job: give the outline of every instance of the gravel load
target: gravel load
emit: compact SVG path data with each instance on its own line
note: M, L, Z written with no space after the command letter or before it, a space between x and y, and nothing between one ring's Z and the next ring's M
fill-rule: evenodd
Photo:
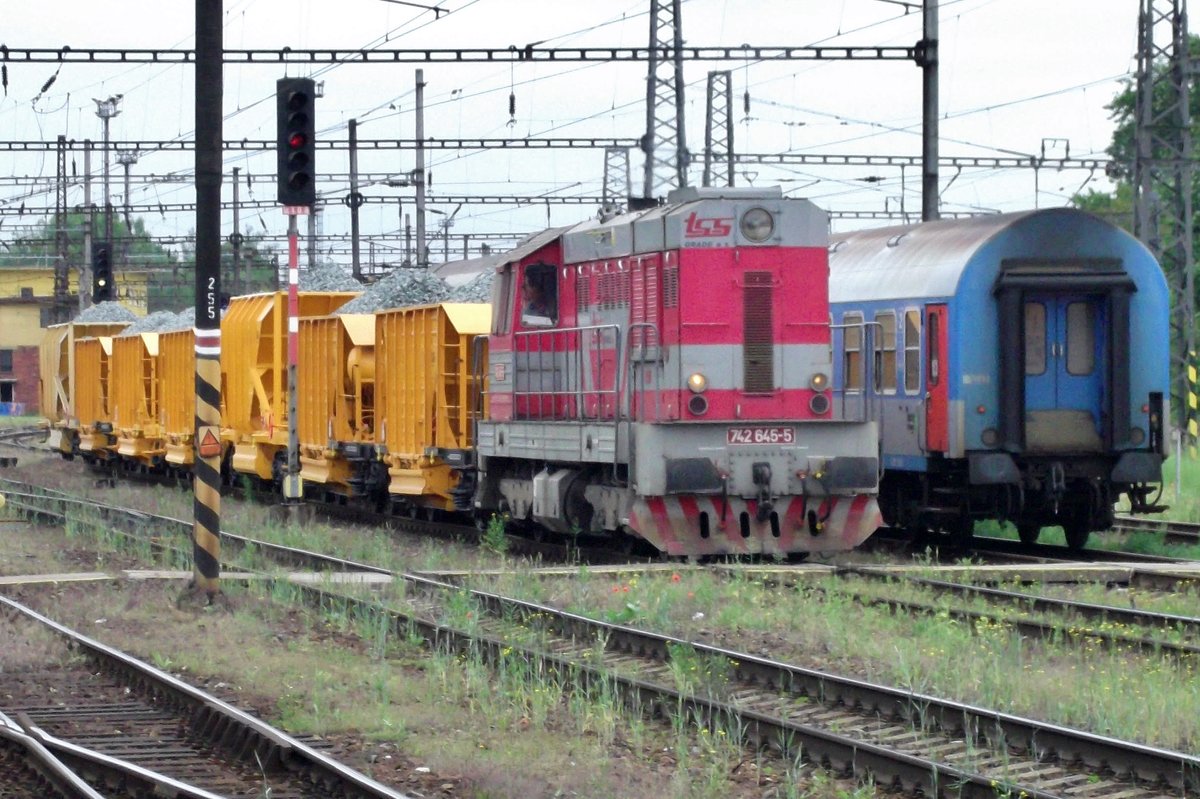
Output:
M301 270L299 276L299 289L303 291L332 292L337 291L362 291L363 287L343 266L330 262L321 262L316 264L311 268Z
M489 270L478 274L466 283L450 289L449 301L456 302L468 302L472 303L485 302L490 302L494 275L494 271Z
M138 320L123 330L120 335L124 336L150 332L161 332L167 330L176 330L180 327L178 314L170 311L157 311Z
M431 304L446 301L451 291L445 282L424 270L398 268L366 289L363 294L342 306L337 311L338 315L349 314L372 313L379 310Z
M177 315L178 319L178 326L169 329L174 330L181 330L190 329L195 327L195 306L180 311Z
M132 322L136 321L138 317L126 307L115 301L108 301L89 306L71 321L78 323L109 323Z

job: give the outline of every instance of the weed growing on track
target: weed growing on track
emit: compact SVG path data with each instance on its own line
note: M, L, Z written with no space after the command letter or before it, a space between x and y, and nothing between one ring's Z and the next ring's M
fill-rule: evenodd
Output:
M480 539L480 545L486 550L502 556L506 553L510 545L506 532L507 520L504 516L497 514L492 514Z
M789 588L736 574L725 579L712 572L690 572L676 582L671 574L647 574L619 585L631 585L630 591L613 592L611 577L592 576L548 583L549 602L600 620L633 602L642 610L634 623L691 640L713 641L754 654L838 672L849 671L867 679L917 692L939 695L1122 738L1188 750L1200 736L1200 681L1194 659L1173 660L1119 649L1105 650L1094 640L1079 642L1029 640L1007 623L960 621L943 612L929 617L856 602L840 578L826 578ZM689 663L685 653L680 652L676 669ZM928 603L948 602L925 596ZM505 593L512 586L495 585Z

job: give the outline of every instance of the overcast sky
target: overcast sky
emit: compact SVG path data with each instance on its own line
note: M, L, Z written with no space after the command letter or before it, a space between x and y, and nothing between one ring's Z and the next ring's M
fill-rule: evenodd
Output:
M1113 133L1106 106L1135 67L1138 0L943 0L940 14L942 155L985 155L1102 155ZM644 46L648 40L648 0L601 3L576 0L443 0L443 16L382 0L224 0L226 48L507 47L539 42L546 46ZM738 152L920 155L921 72L914 64L896 61L687 62L686 139L696 158L691 180L698 184L703 143L706 73L732 68ZM575 136L636 138L645 131L645 63L426 65L426 134L434 138ZM113 140L188 139L193 129L193 69L190 65L63 65L46 93L39 92L57 64L9 64L7 94L0 101L0 140L101 139L94 98L123 95L111 132ZM911 45L921 37L921 14L889 0L684 0L683 29L687 45ZM4 42L11 48L193 48L194 4L189 0L132 0L125 2L4 0ZM439 194L599 195L603 176L603 151L433 151L433 200ZM317 111L320 136L345 139L347 120L358 118L360 139L413 137L414 65L342 64L287 68L290 75L311 75L325 85ZM807 197L833 212L899 209L920 213L920 169L745 166L736 177L739 185L782 185L790 195ZM945 211L1006 210L1062 205L1080 187L1108 188L1103 175L1077 171L944 171L941 176ZM224 138L274 138L274 84L283 66L225 66ZM594 216L595 206L464 206L455 217L452 234L529 232ZM405 198L403 205L367 205L361 213L364 233L394 231L411 208L410 190L371 186L363 194ZM54 176L54 155L0 152L0 175ZM130 197L134 203L193 202L191 183L135 184ZM133 174L189 174L192 153L144 153ZM361 153L359 170L402 174L413 167L412 152ZM153 233L185 234L195 226L190 214L142 214ZM274 171L274 155L228 152L225 168L266 174ZM284 232L284 217L273 209L242 214L252 232ZM31 189L0 184L5 204L52 205L53 192L19 199ZM325 233L349 232L349 216L339 204L324 216ZM319 172L348 172L346 153L320 151ZM0 230L5 241L28 220L7 218ZM347 191L345 183L318 187L335 202ZM642 180L642 155L631 156L635 192ZM252 196L273 200L273 184L255 184ZM120 166L113 165L113 202L121 202ZM846 230L871 224L836 220L835 229ZM509 92L516 95L516 116L509 118ZM82 202L82 189L72 188L68 202Z

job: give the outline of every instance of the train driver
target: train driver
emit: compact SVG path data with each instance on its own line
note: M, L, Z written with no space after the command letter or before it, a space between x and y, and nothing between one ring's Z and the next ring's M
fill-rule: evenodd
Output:
M551 297L548 297L544 285L545 281L539 279L545 276L532 269L528 269L524 275L522 283L522 321L526 326L537 327L548 327L554 325L554 304ZM552 270L549 276L553 277Z

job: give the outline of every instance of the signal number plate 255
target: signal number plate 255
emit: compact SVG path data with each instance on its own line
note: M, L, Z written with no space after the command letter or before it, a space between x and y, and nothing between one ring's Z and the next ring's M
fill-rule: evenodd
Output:
M786 426L740 426L727 428L727 445L785 445L795 443L795 428Z

